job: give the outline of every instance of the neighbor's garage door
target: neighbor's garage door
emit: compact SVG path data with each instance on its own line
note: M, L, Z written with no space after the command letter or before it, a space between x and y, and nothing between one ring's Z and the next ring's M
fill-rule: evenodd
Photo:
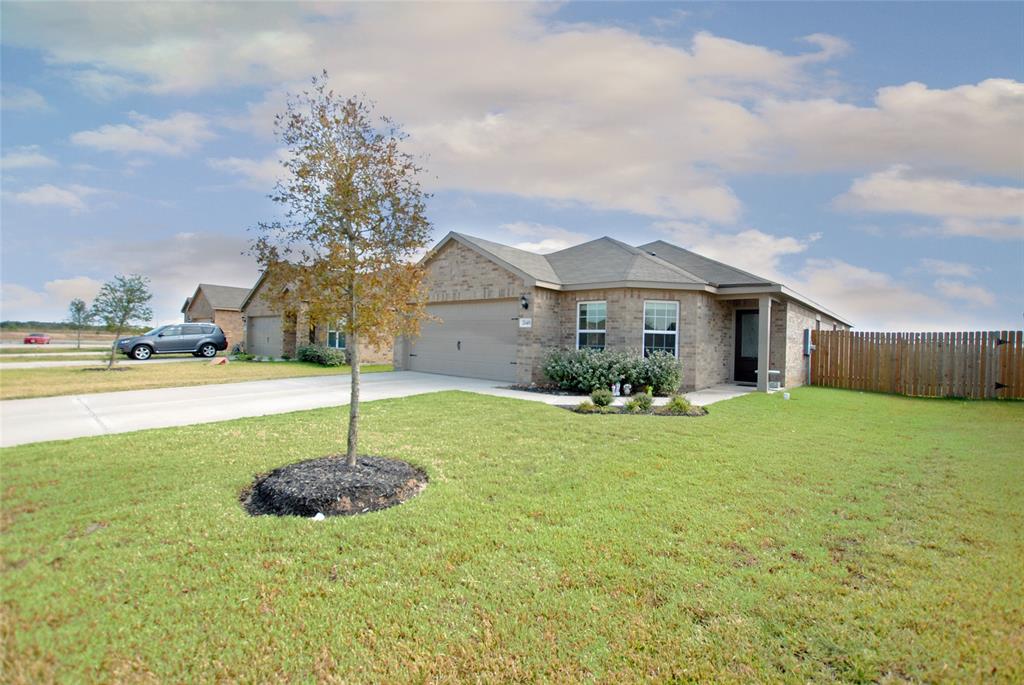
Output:
M283 342L281 320L280 316L265 316L261 317L250 317L247 322L246 349L247 353L262 356L280 357L283 352L282 346Z
M410 370L507 381L516 381L516 343L518 331L519 300L496 300L487 302L435 304L427 307L428 313L440 321L425 321L421 326L421 335L412 341L407 366Z

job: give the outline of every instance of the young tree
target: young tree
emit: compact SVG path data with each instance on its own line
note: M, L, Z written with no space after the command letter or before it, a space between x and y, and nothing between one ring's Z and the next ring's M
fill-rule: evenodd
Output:
M275 118L276 132L289 153L283 162L284 174L269 197L283 207L283 220L258 225L251 250L266 273L265 298L279 311L306 312L310 321L320 323L339 322L344 332L352 366L346 465L355 467L358 438L360 375L359 343L382 344L401 334L417 335L426 300L422 285L425 272L413 259L429 243L431 226L425 214L426 195L417 181L422 170L412 156L400 149L406 134L388 118L374 116L372 106L354 97L341 98L328 88L326 72L312 81L312 89L289 98L286 111Z
M77 331L77 348L80 349L81 345L81 332L83 327L90 324L94 319L94 315L84 300L80 298L74 298L69 305L69 321L74 326Z
M152 296L149 290L149 281L146 277L134 274L128 276L118 275L103 285L94 301L92 309L93 316L103 321L109 330L115 331L115 340L111 348L108 369L114 366L118 340L125 327L131 324L148 322L152 317L152 310L149 304Z

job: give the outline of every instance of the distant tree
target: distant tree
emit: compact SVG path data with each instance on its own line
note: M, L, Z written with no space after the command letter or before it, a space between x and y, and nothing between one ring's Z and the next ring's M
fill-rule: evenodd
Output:
M286 111L275 118L276 132L287 150L283 174L270 198L284 207L284 221L260 224L250 250L266 272L266 299L281 312L306 311L312 322L341 324L352 366L346 465L355 467L358 441L360 374L359 344L364 341L376 346L393 340L397 334L416 334L425 309L424 272L414 259L429 243L431 226L425 214L426 195L416 178L422 171L413 158L400 148L406 134L388 118L374 116L372 106L354 97L342 98L327 88L327 72L312 80L312 90L289 98Z
M81 345L81 332L83 328L91 323L95 318L93 313L85 301L79 298L74 298L69 305L69 322L73 325L77 332L77 348L80 349Z
M114 367L117 341L125 327L135 322L142 323L152 320L152 310L149 305L152 295L149 291L149 279L143 276L133 274L128 276L118 275L103 285L95 299L92 308L93 315L105 323L107 329L115 332L115 340L111 348L108 369Z

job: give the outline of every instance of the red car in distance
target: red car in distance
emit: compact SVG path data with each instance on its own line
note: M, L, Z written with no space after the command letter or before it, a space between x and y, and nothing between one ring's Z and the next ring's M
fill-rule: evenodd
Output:
M48 344L52 341L49 335L41 333L31 333L25 337L23 341L24 344Z

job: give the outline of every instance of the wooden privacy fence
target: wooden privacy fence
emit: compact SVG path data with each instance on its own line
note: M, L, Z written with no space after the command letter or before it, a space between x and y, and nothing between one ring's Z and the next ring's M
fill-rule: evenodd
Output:
M811 331L811 340L815 347L811 354L811 385L929 397L958 397L980 399L1024 399L1024 336L1021 331L909 333L854 332L847 331Z

